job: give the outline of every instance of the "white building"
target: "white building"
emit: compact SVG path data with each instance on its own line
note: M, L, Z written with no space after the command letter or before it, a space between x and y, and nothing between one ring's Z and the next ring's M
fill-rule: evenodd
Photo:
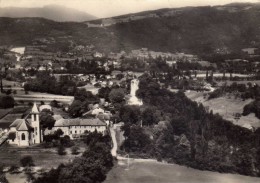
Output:
M53 129L53 131L60 129L62 130L64 134L62 135L68 135L72 139L79 137L80 135L85 133L85 131L94 132L95 130L98 132L102 132L100 133L104 134L106 130L106 123L97 118L89 119L81 119L78 118L74 119L60 119L55 122Z
M10 139L7 141L11 144L15 144L19 146L29 146L33 144L37 144L41 143L42 139L42 135L40 127L39 114L38 108L37 107L35 102L30 113L25 119L16 119L10 126L10 130L9 132L11 136L12 132L15 138L14 139Z

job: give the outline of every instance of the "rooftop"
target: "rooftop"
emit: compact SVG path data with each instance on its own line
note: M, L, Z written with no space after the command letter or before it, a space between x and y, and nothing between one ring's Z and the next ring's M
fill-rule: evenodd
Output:
M95 118L96 119L81 119L77 118L75 119L60 119L56 121L54 127L60 127L77 126L106 126L106 123L105 123L99 119Z

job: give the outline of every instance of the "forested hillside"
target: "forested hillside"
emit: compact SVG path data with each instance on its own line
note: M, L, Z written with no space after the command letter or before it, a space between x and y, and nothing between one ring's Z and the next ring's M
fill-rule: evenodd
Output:
M200 169L223 172L227 172L259 176L260 160L260 154L259 143L260 133L259 129L254 132L242 127L235 125L230 122L225 120L221 116L216 115L204 108L202 104L198 104L190 100L181 92L173 93L165 89L160 88L159 84L147 75L140 77L140 88L137 94L143 100L144 104L141 108L135 107L127 107L121 110L120 115L121 119L125 121L123 128L126 139L121 149L133 155L156 158L159 160L181 164ZM143 127L139 126L142 122Z
M174 10L170 9L157 10L154 17L148 16L141 19L118 23L105 27L90 27L85 23L59 23L43 19L29 18L18 19L4 18L0 18L1 27L0 28L0 45L23 45L30 44L37 38L51 38L53 41L48 45L57 49L69 46L72 41L75 44L94 44L98 50L107 52L124 50L127 51L138 48L145 47L157 51L167 51L171 52L180 51L190 53L195 53L200 55L212 53L221 54L226 54L234 52L240 52L241 48L250 47L259 47L260 41L260 33L259 29L260 25L260 7L256 4L241 4L237 5L218 7L200 7L177 9L173 9L179 13L166 13ZM151 14L153 10L142 14Z

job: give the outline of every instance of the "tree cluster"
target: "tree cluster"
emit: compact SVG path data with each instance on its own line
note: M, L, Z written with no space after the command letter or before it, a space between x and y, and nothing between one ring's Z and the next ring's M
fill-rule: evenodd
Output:
M85 141L88 146L87 150L83 154L82 156L74 159L73 162L65 165L60 165L57 169L53 169L49 172L45 173L40 177L35 180L34 183L44 183L48 182L63 183L100 183L104 181L108 172L113 166L113 158L110 152L110 138L105 136L103 138L102 135L97 132L92 132L94 134L88 133Z
M137 116L148 116L147 121L153 121L154 119L149 109L149 116L145 112L141 115L136 114L130 111L121 113L121 118L124 119L124 115L129 114L125 119L126 121L125 125L122 127L126 140L122 147L128 152L136 154L140 153L144 153L148 156L167 161L186 165L200 169L212 170L222 172L235 172L247 175L260 175L254 168L260 164L258 156L254 150L259 149L259 131L253 132L245 128L234 125L230 122L225 120L218 115L214 115L211 111L207 111L201 104L199 105L189 99L181 92L173 93L161 88L150 76L144 75L140 80L140 85L137 94L141 98L146 106L152 107L151 111L155 110L159 114L156 119L157 123L151 124L143 123L144 127L140 127L141 118ZM158 119L161 121L158 123Z

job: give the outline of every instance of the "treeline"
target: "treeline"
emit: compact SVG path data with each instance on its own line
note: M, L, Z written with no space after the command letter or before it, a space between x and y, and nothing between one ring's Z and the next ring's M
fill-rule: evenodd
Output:
M246 84L241 84L234 82L229 86L225 84L219 88L215 90L209 94L209 99L217 98L222 96L226 94L227 93L234 93L236 97L241 97L243 100L251 98L254 99L259 97L260 95L260 88L257 84L253 84L250 82L249 82Z
M80 61L77 59L74 61L66 61L65 67L66 69L66 73L77 74L94 74L92 73L99 74L108 74L109 72L104 69L103 66L107 61L106 58L100 58L97 60L98 59L88 60L84 60ZM100 68L99 62L103 64L102 65ZM109 68L112 69L112 66Z
M260 168L260 150L259 146L260 130L253 132L247 129L234 125L230 122L223 119L218 115L214 115L211 111L207 111L202 105L190 100L181 92L173 93L165 89L161 89L159 85L149 75L145 75L140 78L139 89L137 93L144 103L144 107L134 110L136 112L121 111L120 117L126 119L125 124L122 128L126 139L121 148L130 153L139 156L156 158L160 160L182 164L199 169L224 172L238 173L248 175L255 175L260 176L258 171ZM146 123L144 117L137 117L144 114L143 110L147 107L152 108L152 115L147 115L151 118L147 121L155 121L152 123Z
M62 80L58 82L55 78L55 77L50 75L49 72L40 72L36 74L36 79L33 79L27 82L26 83L24 86L24 90L27 91L44 92L54 94L68 95L73 96L76 92L77 90L76 83L70 80Z
M110 152L111 146L111 141L108 135L103 136L102 134L97 132L93 132L86 135L84 141L87 146L86 150L81 157L74 158L73 162L66 164L67 165L62 164L56 169L52 169L52 170L44 174L32 182L35 183L44 183L48 182L53 183L100 183L104 181L108 172L113 166L113 158Z

